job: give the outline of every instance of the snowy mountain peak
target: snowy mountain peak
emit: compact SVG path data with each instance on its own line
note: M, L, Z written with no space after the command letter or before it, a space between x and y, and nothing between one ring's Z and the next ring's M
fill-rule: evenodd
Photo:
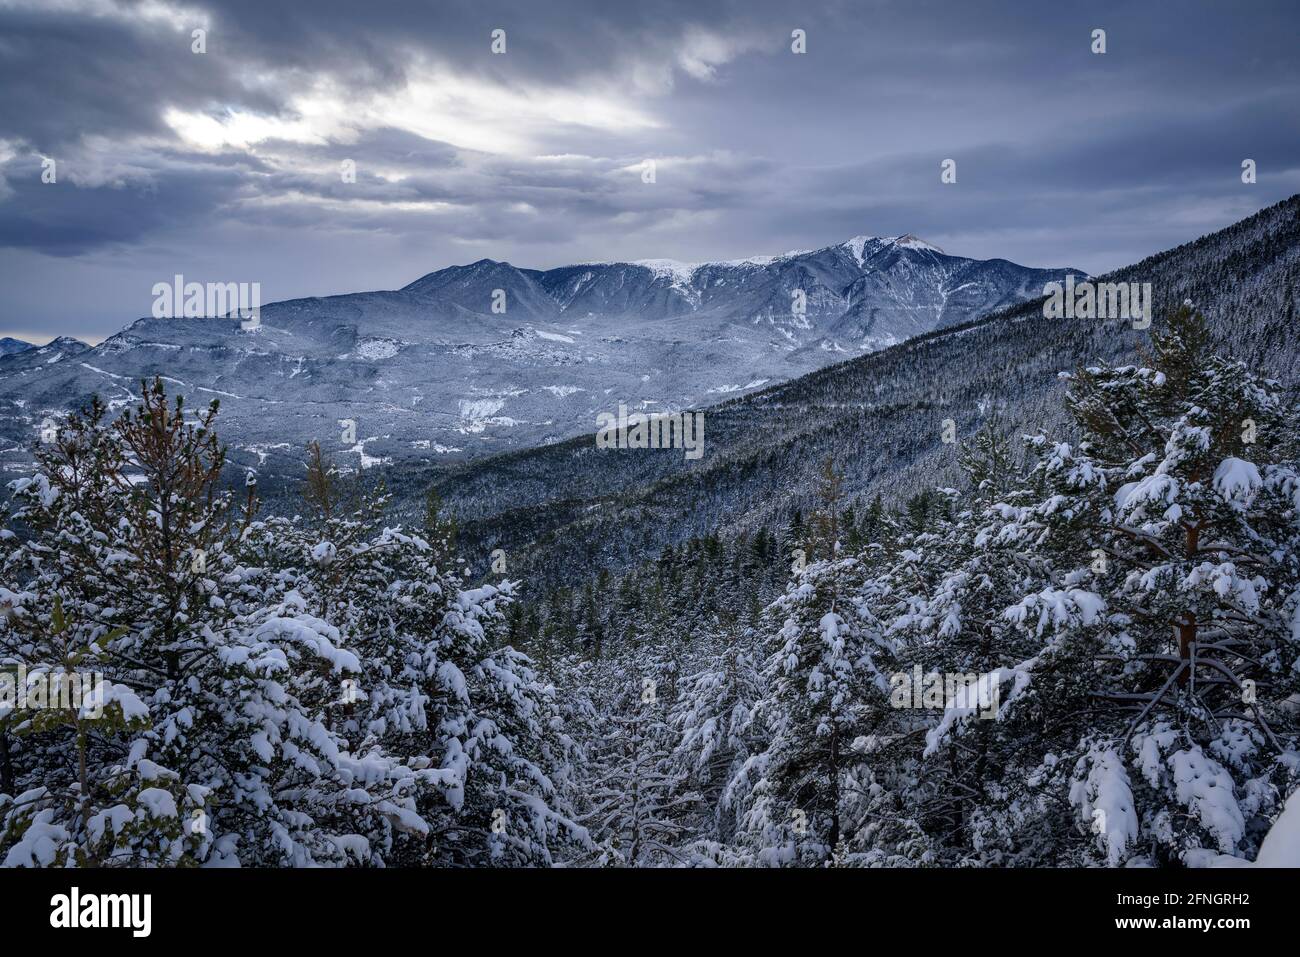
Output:
M920 251L927 251L945 255L942 249L924 241L912 234L905 234L892 238L863 235L855 236L839 246L849 251L860 266L864 264L868 247L883 247L892 245L902 248Z
M963 323L1036 296L1067 272L941 256L912 235L895 239L861 236L844 244L728 262L697 263L665 258L532 269L489 257L431 272L399 290L264 303L255 344L234 322L146 317L94 348L67 338L0 358L0 467L24 468L37 409L75 407L95 393L116 404L130 402L139 379L165 374L172 389L191 396L221 395L225 433L234 443L231 461L269 475L298 475L298 452L310 441L336 436L338 420L365 421L365 443L350 445L346 465L364 467L378 459L432 461L444 455L474 456L578 435L613 401L646 408L695 408L944 327ZM807 309L792 310L796 290L805 293Z
M670 278L674 284L684 284L689 283L694 273L704 264L696 263L686 263L669 259L649 259L635 261L629 264L649 269L658 278Z
M911 234L906 234L894 238L891 242L904 248L927 251L944 254L942 249L926 242Z
M880 241L874 237L863 235L859 235L852 238L840 246L843 248L848 249L860 267L864 261L864 251L868 243L876 243Z
M79 351L89 348L87 344L73 337L65 336L61 336L52 340L48 343L38 348L38 351L44 352L52 349L62 351L72 350Z
M32 344L23 340L11 337L0 338L0 356L8 355L23 351L32 348Z
M849 251L859 266L864 265L868 248L875 250L890 245L918 251L927 251L945 255L942 249L924 241L912 234L904 234L891 238L863 235L856 236L842 243L817 249L798 249L775 255L759 255L734 260L695 262L684 262L668 259L646 259L625 263L594 263L590 265L633 265L650 269L657 278L670 278L675 286L689 284L697 271L706 267L720 267L765 266L835 248L842 248Z

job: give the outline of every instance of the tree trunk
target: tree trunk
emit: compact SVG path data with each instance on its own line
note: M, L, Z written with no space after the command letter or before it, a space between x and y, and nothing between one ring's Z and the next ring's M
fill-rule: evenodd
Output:
M1178 640L1180 659L1184 662L1190 662L1192 644L1196 641L1198 626L1196 614L1189 609L1175 625L1175 630ZM1187 525L1185 537L1185 553L1188 560L1194 560L1199 548L1200 521ZM1191 667L1184 669L1178 680L1179 687L1186 687L1191 677Z
M98 863L91 848L91 842L89 826L90 818L90 810L88 788L88 777L86 755L86 734L78 720L77 733L77 744L78 750L80 797L80 814L82 825L83 838L85 842L86 856L85 867L97 867Z
M1195 613L1189 611L1185 613L1182 619L1175 624L1175 631L1178 639L1180 659L1188 663L1191 659L1191 648L1196 639L1198 626ZM1191 676L1191 667L1184 669L1178 680L1179 687L1186 686Z
M838 742L838 731L834 730L831 736L831 798L832 804L831 825L828 837L829 850L832 855L839 842L841 826L840 819L840 790Z
M15 787L15 778L9 744L9 734L5 731L0 729L0 793L14 795Z

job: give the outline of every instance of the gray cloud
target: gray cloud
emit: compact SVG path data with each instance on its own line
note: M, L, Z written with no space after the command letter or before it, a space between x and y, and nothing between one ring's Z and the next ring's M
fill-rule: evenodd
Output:
M1006 3L397 3L134 2L107 0L0 1L0 333L101 337L143 313L151 283L180 270L205 279L261 280L266 299L397 286L442 265L488 256L534 266L610 258L729 258L826 244L857 234L916 233L956 253L1102 271L1220 227L1300 189L1300 64L1292 51L1300 15L1292 2L1253 4L1248 16L1214 2L1144 7L1115 2L1061 10ZM1240 183L1240 162L1249 156L1260 164L1257 185ZM939 183L939 161L957 159L958 184ZM807 30L808 54L789 52L790 30ZM58 161L58 184L41 183L42 156ZM491 55L488 34L506 29L508 53ZM1091 54L1088 34L1107 29L1108 53ZM191 53L191 29L207 28L207 54ZM642 182L640 163L656 161L655 183ZM354 184L339 176L343 160L356 162Z

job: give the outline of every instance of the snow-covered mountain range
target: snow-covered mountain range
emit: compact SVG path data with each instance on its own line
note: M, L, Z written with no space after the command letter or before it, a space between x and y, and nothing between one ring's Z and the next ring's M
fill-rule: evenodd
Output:
M821 465L831 458L844 473L842 494L860 508L878 494L896 505L921 490L960 486L966 479L956 463L963 442L995 422L1018 451L1022 434L1070 435L1060 374L1103 363L1125 365L1146 361L1152 338L1170 312L1188 300L1205 316L1217 350L1294 389L1300 373L1300 194L1228 227L1103 276L1105 281L1152 284L1154 323L1145 331L1122 319L1047 319L1038 302L1027 302L958 328L948 328L720 403L708 410L703 459L692 461L676 451L597 451L590 436L506 455L437 467L404 470L394 490L418 520L421 497L432 479L446 507L459 517L461 547L484 557L497 546L520 559L524 578L571 585L602 567L627 567L698 535L732 536L785 525L796 508L807 514L823 506L818 497ZM954 424L955 442L944 441L944 420Z
M542 444L592 430L598 413L626 406L649 411L697 408L1040 296L1045 283L1082 270L1028 268L1000 259L981 261L952 255L909 235L892 238L859 237L819 249L730 262L686 264L669 260L580 264L535 271L488 259L432 272L401 289L286 301L262 306L259 329L246 330L232 318L141 319L95 347L64 338L41 347L0 349L0 431L5 469L23 471L42 425L98 394L114 408L127 404L142 378L160 375L193 406L221 399L222 436L231 443L232 461L272 474L297 474L304 443L317 438L344 467L415 460L438 461Z

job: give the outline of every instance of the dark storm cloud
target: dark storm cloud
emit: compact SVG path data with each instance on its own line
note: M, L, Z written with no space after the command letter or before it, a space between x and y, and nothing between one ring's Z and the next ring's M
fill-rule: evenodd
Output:
M71 257L92 251L104 245L135 242L157 231L184 225L200 227L218 213L258 164L225 162L220 157L201 166L187 162L166 163L164 156L143 177L124 173L94 187L58 189L42 182L40 161L26 156L5 168L10 193L3 203L4 216L0 216L0 247L31 247L53 256Z
M540 267L573 260L648 257L727 258L821 245L859 234L915 233L959 254L1101 271L1210 231L1300 189L1300 64L1292 49L1300 20L1293 3L1221 4L797 3L314 3L0 0L0 289L0 326L103 336L134 316L141 284L184 264L225 274L256 268L267 299L400 284L441 265L486 255ZM1240 162L1248 156L1259 163L1259 184L1240 183ZM58 161L58 184L40 182L42 156ZM940 184L939 162L957 160L958 184ZM790 53L790 30L807 30L808 53ZM489 33L506 29L507 55L491 55ZM1107 30L1107 54L1089 52L1090 31ZM208 30L205 56L189 50L196 27ZM69 276L58 298L41 291L53 276ZM339 175L345 159L356 164L355 183ZM653 159L656 180L642 181L642 162Z

